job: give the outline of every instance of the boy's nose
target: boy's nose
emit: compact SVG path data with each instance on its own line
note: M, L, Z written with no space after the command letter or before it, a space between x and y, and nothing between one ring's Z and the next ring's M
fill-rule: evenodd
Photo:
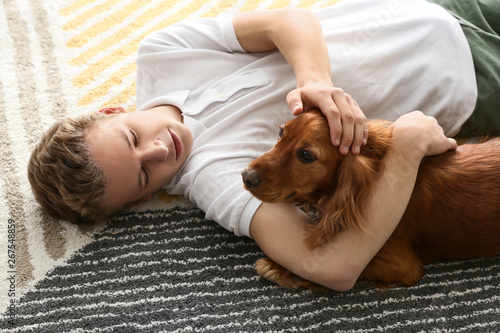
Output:
M157 139L152 142L143 150L142 154L142 158L144 162L164 162L167 158L169 154L169 149L165 146L161 140Z

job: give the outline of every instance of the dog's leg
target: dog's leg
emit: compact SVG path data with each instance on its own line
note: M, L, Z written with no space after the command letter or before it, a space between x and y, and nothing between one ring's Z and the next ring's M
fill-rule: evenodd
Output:
M367 266L360 276L359 280L369 281L382 288L390 288L405 285L412 285L420 281L425 274L422 261L413 250L409 242L405 242L397 239L395 237L391 237Z
M270 259L268 258L262 258L257 260L255 266L257 271L259 275L269 280L278 284L283 287L290 289L297 289L301 288L308 289L311 291L320 291L325 292L331 290L313 282L304 279L287 270Z

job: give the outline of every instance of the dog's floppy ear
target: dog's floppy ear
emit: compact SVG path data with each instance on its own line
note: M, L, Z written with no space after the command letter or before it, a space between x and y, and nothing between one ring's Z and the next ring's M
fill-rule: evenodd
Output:
M334 192L327 195L320 199L317 209L321 216L321 220L313 226L311 231L306 240L306 245L312 249L331 238L334 234L340 230L352 228L363 229L362 221L364 218L364 214L363 210L373 191L373 187L377 177L377 164L375 160L366 156L348 154L337 170L337 184Z

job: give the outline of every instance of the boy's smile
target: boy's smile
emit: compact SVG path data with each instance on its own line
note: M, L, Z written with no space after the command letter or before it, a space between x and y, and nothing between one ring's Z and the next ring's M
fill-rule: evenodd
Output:
M104 172L108 181L108 193L102 207L113 213L129 205L150 199L152 193L164 187L175 175L180 169L186 160L191 150L193 138L190 131L183 123L180 111L172 106L161 106L149 110L127 113L121 108L102 109L100 113L116 114L100 122L89 130L86 137L90 151L96 163Z

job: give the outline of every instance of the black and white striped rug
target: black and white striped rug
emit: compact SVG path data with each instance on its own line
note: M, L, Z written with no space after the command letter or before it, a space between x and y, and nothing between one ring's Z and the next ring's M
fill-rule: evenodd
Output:
M420 283L412 287L398 288L383 292L358 286L346 293L312 294L306 291L289 291L258 277L253 268L254 261L263 255L252 240L235 236L205 218L201 211L192 206L167 210L125 214L115 219L86 246L70 258L66 265L55 268L19 301L14 323L7 316L0 324L3 332L269 332L500 332L500 258L485 259L428 266L428 273Z

